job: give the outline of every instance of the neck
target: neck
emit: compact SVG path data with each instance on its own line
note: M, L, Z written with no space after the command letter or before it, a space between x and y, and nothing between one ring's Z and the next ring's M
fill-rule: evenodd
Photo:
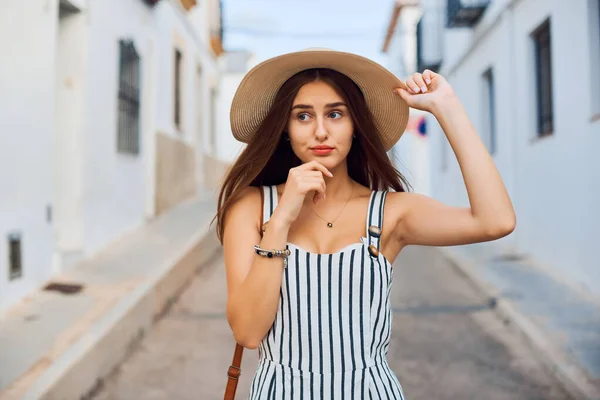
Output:
M330 201L337 202L343 202L347 201L353 190L354 183L348 174L347 167L344 162L334 169L332 170L333 178L325 177L326 191L326 200L321 202L320 206L329 203Z

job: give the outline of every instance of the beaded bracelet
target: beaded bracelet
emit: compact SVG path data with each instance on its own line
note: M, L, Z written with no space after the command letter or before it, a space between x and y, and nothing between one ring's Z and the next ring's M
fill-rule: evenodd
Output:
M288 247L286 245L286 249L282 250L269 250L260 248L258 245L254 245L255 253L260 256L269 258L278 257L282 257L284 260L284 267L287 267L287 259L291 253Z

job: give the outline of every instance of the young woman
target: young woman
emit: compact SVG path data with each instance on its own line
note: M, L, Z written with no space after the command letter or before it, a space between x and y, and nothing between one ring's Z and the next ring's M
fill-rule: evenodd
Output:
M259 366L252 383L250 399L336 399L340 398L404 399L402 388L386 360L390 337L392 315L389 297L393 273L392 264L401 250L408 245L448 246L494 240L511 233L515 225L515 213L499 174L450 85L443 77L430 71L415 74L404 83L376 63L356 55L326 50L308 50L276 57L255 67L242 81L231 106L231 124L234 137L248 144L228 173L219 196L218 232L223 244L228 288L227 317L237 343L249 349L259 348ZM429 111L437 118L458 159L469 195L470 208L449 207L433 199L406 191L406 181L393 165L386 153L402 135L408 119L408 107Z

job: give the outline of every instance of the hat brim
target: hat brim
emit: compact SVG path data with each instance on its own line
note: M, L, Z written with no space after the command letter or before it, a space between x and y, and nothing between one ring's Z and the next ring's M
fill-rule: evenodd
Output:
M273 103L278 90L290 77L303 70L315 68L325 68L337 71L352 79L362 91L386 151L390 150L403 134L408 123L409 107L401 97L393 93L393 89L403 86L398 78L384 67L364 57L350 53L328 50L306 50L278 56L262 62L249 71L243 79L234 96L230 112L230 120L232 132L235 138L247 144L257 132L258 127L266 116Z

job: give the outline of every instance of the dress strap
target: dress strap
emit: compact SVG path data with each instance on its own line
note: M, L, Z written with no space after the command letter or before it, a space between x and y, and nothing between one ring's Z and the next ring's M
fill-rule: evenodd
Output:
M379 252L380 248L380 239L383 226L383 221L385 200L388 192L386 191L373 191L370 198L367 218L366 223L366 233L369 245L374 246Z
M263 224L269 221L278 203L277 187L274 185L270 186L262 186L263 194L262 199L263 197Z

